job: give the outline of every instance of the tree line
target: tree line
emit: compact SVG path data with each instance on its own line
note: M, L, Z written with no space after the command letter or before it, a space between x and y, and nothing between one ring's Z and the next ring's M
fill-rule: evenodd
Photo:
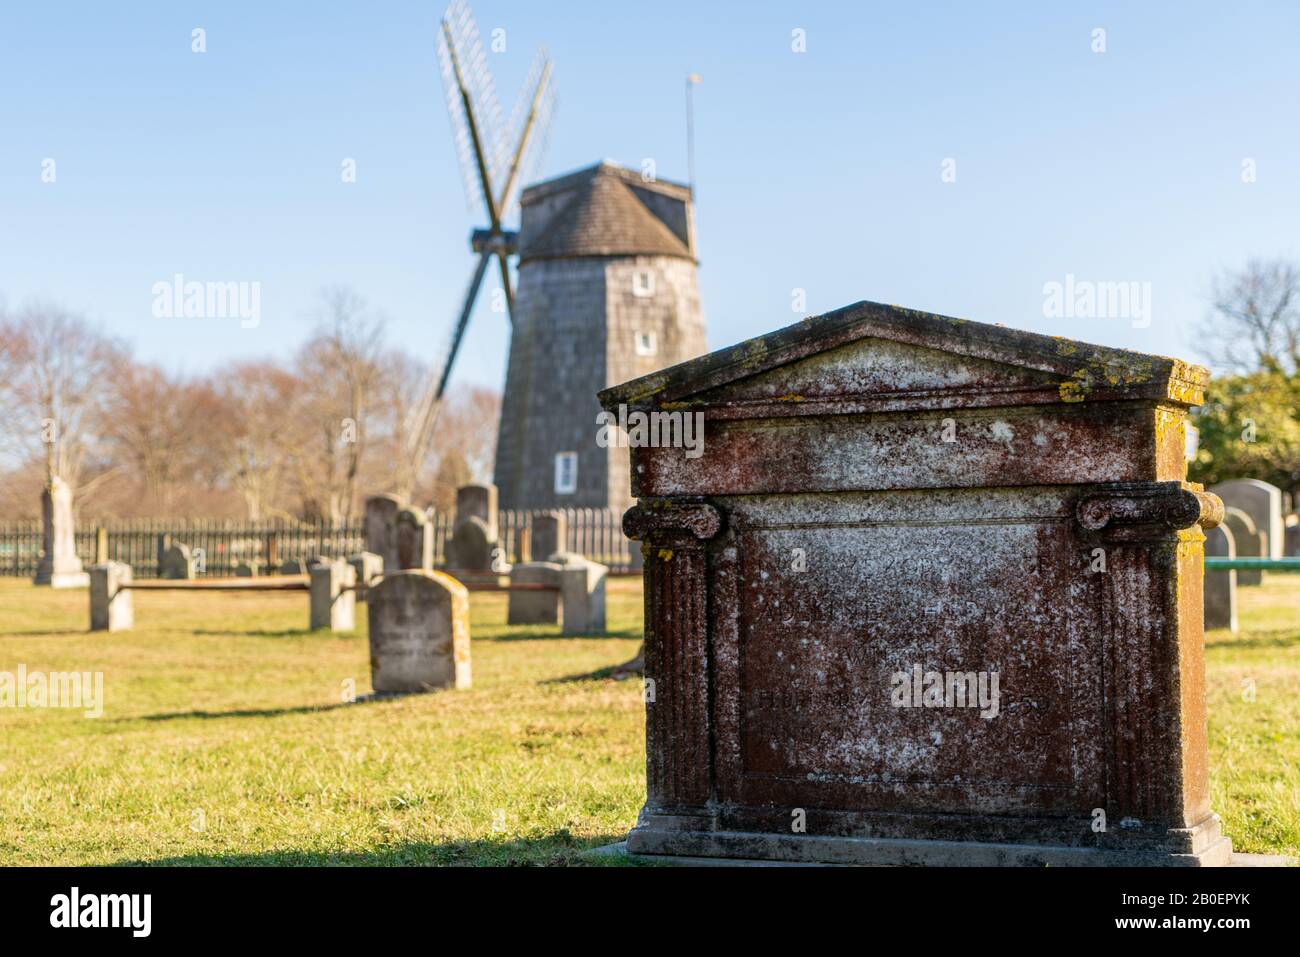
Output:
M1199 449L1189 468L1190 479L1208 484L1239 478L1255 478L1269 482L1300 498L1300 266L1283 259L1250 261L1243 270L1222 274L1212 285L1210 314L1200 330L1199 345L1215 371L1203 406L1193 412L1193 421L1199 430Z
M434 373L428 365L387 344L384 320L352 289L336 287L322 291L315 327L301 347L286 360L235 360L202 375L182 375L158 364L138 361L127 343L55 303L39 302L0 312L0 409L0 521L39 518L40 491L53 475L69 483L82 518L183 517L356 521L365 495L392 490L424 505L450 509L458 485L490 479L500 396L480 387L448 392L430 451L417 463L401 461L409 414Z

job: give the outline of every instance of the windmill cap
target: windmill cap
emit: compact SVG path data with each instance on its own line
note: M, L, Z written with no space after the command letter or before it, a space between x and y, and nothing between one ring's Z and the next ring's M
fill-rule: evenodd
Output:
M690 218L691 189L679 183L647 178L642 173L606 160L592 166L527 188L521 198L520 263L530 260L637 255L660 255L694 260Z

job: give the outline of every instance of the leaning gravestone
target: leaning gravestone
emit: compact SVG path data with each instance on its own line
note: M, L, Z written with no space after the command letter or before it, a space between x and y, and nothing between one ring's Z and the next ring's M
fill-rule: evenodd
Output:
M173 543L164 553L159 575L161 579L182 580L190 580L196 578L196 563L189 547L180 543Z
M400 509L396 519L397 560L399 569L433 569L433 528L422 511L412 507Z
M1226 628L1234 633L1238 630L1237 607L1237 569L1207 569L1204 576L1204 625L1206 629ZM1235 558L1235 548L1231 532L1226 523L1206 531L1205 557Z
M385 574L379 583L370 588L367 596L372 685L376 692L416 692L447 688L466 688L470 686L470 638L468 616L468 593L463 585L444 573L425 570L408 570Z
M72 489L64 480L56 476L51 479L42 493L42 552L34 579L35 585L49 585L56 588L87 587L89 579L76 552Z
M401 500L394 495L379 495L366 498L364 524L365 550L380 556L386 571L400 568L397 551L397 531L396 526L397 516L402 507Z
M548 561L551 556L564 550L567 542L567 522L563 513L556 511L534 513L531 519L531 533L530 543L533 556L540 561Z
M1258 531L1263 534L1265 541L1261 557L1277 559L1282 557L1284 531L1281 489L1268 483L1254 479L1240 479L1220 483L1209 490L1219 496L1227 508L1238 508L1250 517Z
M1209 373L1186 362L862 302L600 393L603 408L660 436L680 435L689 415L704 446L668 441L631 448L632 491L638 500L623 528L645 548L647 800L626 846L640 854L872 864L1223 864L1232 850L1209 803L1202 633L1202 534L1223 516L1220 501L1185 479L1185 413L1202 400Z
M1248 514L1238 508L1229 506L1225 508L1224 524L1232 535L1236 558L1260 558L1266 555L1265 537ZM1262 584L1262 572L1257 569L1243 569L1237 571L1237 584L1241 586L1257 586Z

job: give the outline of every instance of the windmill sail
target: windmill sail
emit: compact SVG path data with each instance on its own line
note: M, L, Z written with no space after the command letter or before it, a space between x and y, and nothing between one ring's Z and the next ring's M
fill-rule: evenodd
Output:
M446 101L468 206L472 208L478 201L486 199L478 171L470 116L466 111L462 88L466 94L491 182L499 182L509 159L509 148L502 113L477 26L467 4L460 0L456 0L447 9L437 40L437 52Z
M479 257L450 338L440 376L430 381L420 399L406 416L398 473L398 492L409 494L429 448L451 372L483 278L492 257L497 259L508 312L514 310L508 259L513 251L514 234L503 229L503 222L513 212L521 184L532 176L547 143L556 105L550 60L544 49L538 52L515 104L508 124L504 122L478 29L465 1L454 0L445 14L438 33L437 52L452 132L468 203L483 201L491 227L475 236L474 248Z

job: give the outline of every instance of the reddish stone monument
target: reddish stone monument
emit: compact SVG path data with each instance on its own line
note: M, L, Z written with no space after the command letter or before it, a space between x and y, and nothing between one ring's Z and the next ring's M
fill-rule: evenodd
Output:
M605 409L652 417L644 435L672 438L674 416L703 414L703 452L664 441L631 449L634 506L624 518L625 532L642 542L646 596L647 800L627 849L644 854L883 864L1223 864L1232 852L1209 805L1202 644L1202 529L1218 524L1223 505L1185 477L1185 412L1201 401L1207 372L1187 363L870 303L860 303L602 392Z

